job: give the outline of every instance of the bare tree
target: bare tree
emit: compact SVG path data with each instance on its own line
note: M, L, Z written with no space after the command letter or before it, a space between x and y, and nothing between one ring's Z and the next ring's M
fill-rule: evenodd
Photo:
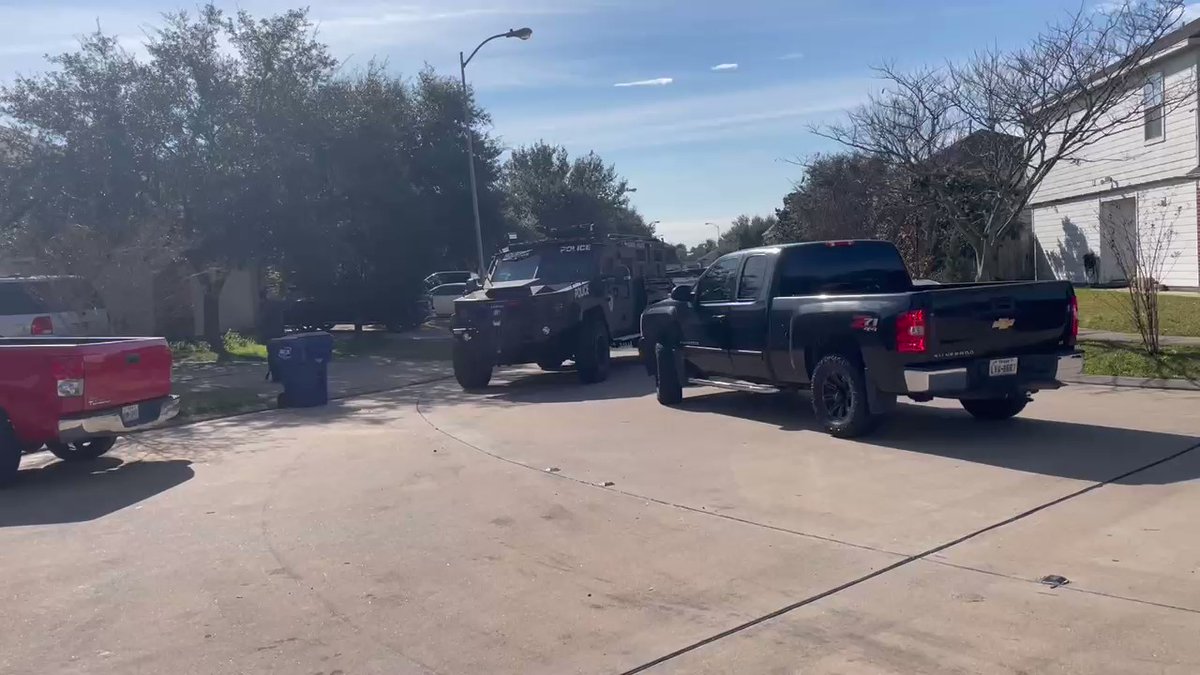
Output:
M955 224L976 255L976 279L987 280L993 275L994 252L1051 170L1064 161L1086 161L1081 152L1109 135L1148 121L1162 123L1168 112L1189 102L1196 83L1188 77L1169 82L1147 81L1146 60L1171 42L1170 33L1182 23L1182 0L1132 0L1106 13L1082 9L1042 31L1027 47L1013 51L983 49L961 63L906 72L887 65L877 68L887 87L851 113L844 122L816 128L815 133L885 160L908 171L929 205Z
M1155 355L1161 352L1161 328L1159 318L1159 294L1163 287L1161 280L1170 272L1181 256L1181 252L1174 247L1176 236L1175 224L1182 212L1182 206L1172 204L1169 198L1150 199L1139 193L1136 202L1141 208L1129 208L1117 213L1100 214L1101 231L1105 233L1105 246L1128 283L1128 303L1115 301L1135 327L1147 352Z

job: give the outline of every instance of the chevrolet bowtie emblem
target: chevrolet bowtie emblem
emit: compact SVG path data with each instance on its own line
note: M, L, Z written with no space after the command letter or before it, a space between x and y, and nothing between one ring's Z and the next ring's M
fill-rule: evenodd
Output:
M992 328L999 330L1006 330L1012 327L1015 323L1015 319L1009 318L999 318L992 323Z

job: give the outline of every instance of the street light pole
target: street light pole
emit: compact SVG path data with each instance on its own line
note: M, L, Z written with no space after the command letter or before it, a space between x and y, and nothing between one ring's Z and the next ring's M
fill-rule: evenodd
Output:
M464 122L468 159L469 178L474 228L478 260L478 273L481 284L486 277L486 264L483 248L480 216L477 191L477 182L473 149L473 137L471 121L471 109L465 74L466 62L463 58L463 52L460 52L460 68L464 107Z
M466 78L466 67L484 45L497 38L516 38L527 41L532 35L532 29L527 28L511 29L507 32L494 35L482 41L466 58L460 50L460 71L464 112L463 124L466 141L473 219L478 259L478 272L481 283L486 277L486 260L484 256L474 156L470 98Z

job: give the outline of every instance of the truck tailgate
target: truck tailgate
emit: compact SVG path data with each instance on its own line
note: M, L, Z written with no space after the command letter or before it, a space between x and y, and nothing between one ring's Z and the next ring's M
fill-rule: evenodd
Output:
M167 344L162 338L146 338L101 343L81 346L84 386L84 410L101 409L163 397L170 395L172 355Z
M946 287L933 287L916 293L915 303L928 311L928 354L936 359L1024 353L1060 344L1070 330L1070 302L1074 292L1069 282L1059 281L964 284Z

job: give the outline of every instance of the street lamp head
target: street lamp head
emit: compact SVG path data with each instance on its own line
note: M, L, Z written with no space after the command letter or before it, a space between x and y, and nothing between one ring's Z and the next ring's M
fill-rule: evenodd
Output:
M517 38L521 40L527 40L531 38L533 30L527 26L519 29L510 29L504 36L508 38Z

